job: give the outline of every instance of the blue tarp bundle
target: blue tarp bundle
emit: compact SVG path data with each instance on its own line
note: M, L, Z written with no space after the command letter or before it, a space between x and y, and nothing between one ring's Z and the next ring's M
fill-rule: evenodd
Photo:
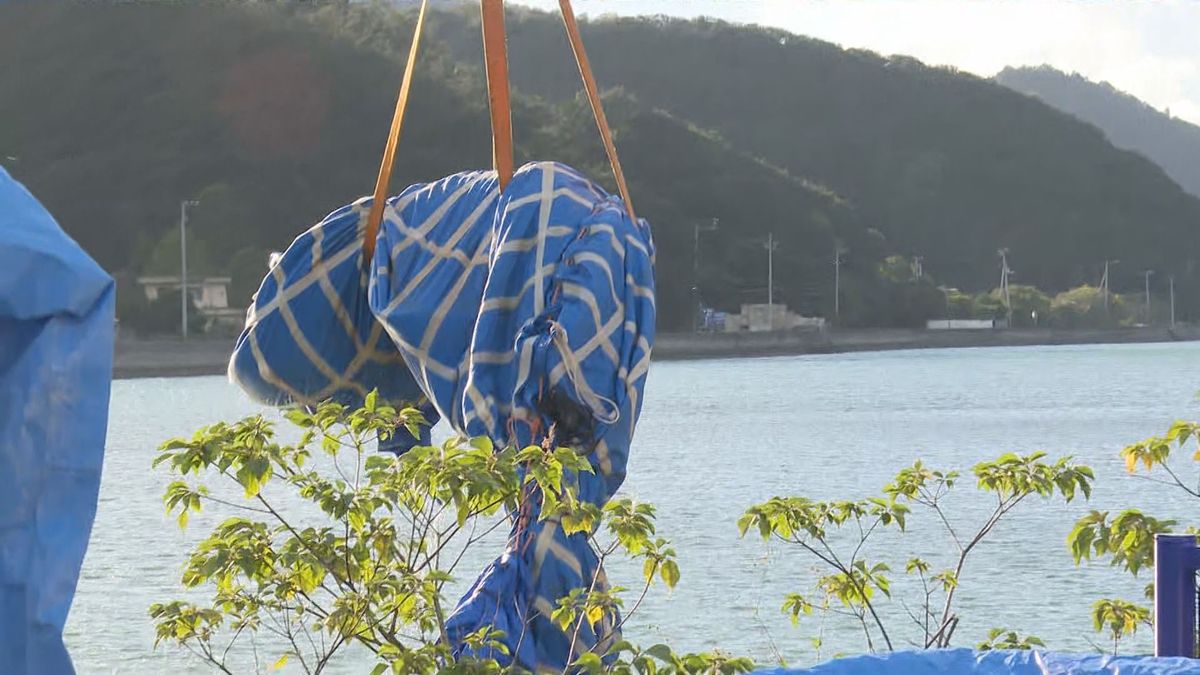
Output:
M70 239L28 191L0 168L0 665L5 673L57 674L74 672L61 638L95 515L105 441L113 352L114 291L112 279Z
M758 675L928 675L944 674L967 675L1193 675L1200 673L1200 660L1181 658L1158 658L1142 656L1122 656L1066 654L1050 652L1001 650L981 651L959 648L922 651L904 651L885 654L872 654L833 660L808 669L779 669L758 671Z
M269 402L307 401L341 393L353 398L374 385L391 401L424 397L430 409L462 435L490 437L499 447L532 445L554 423L558 442L585 450L597 473L579 477L580 496L602 506L623 482L630 443L640 408L654 332L653 245L647 224L629 218L622 203L570 168L553 162L523 166L501 194L494 172L467 172L409 188L389 201L370 266L361 264L361 240L369 199L341 209L295 241L261 288L230 364L230 377ZM505 630L513 657L524 667L562 670L568 657L569 638L548 619L557 599L602 573L583 535L565 536L551 519L539 523L534 513L528 522L516 523L506 551L486 569L449 618L448 632L457 639L487 624ZM611 625L582 630L581 647L616 637ZM365 343L382 357L348 376L342 366L361 362ZM403 374L392 366L392 348L408 364ZM375 339L381 326L392 346ZM363 287L370 313L362 308ZM372 371L387 367L386 378Z

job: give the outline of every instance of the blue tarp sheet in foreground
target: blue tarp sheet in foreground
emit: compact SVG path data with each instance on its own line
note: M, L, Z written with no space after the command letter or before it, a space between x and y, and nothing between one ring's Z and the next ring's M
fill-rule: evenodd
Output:
M971 675L1179 675L1200 673L1200 660L1180 658L1159 658L1140 656L1121 656L1065 654L1035 651L973 651L969 649L945 649L924 651L904 651L887 654L867 655L833 660L808 669L779 669L758 671L758 675Z
M0 669L3 673L49 675L74 672L61 638L95 515L105 440L112 364L114 295L112 279L70 239L28 191L0 168Z
M369 266L361 258L369 198L337 210L296 240L262 283L230 363L230 377L258 399L274 404L309 403L328 397L355 404L373 387L391 401L421 401L431 419L445 419L459 435L490 437L498 447L535 445L554 424L557 443L586 451L596 473L578 477L580 497L602 506L623 482L630 443L640 408L654 334L653 245L647 223L630 219L622 203L567 166L543 161L520 168L502 193L494 172L466 172L412 187L389 200ZM565 536L552 518L541 522L533 512L516 519L507 547L479 578L448 619L447 632L455 641L488 624L506 632L510 656L529 669L562 671L568 659L570 639L548 619L557 599L604 576L583 534ZM578 643L583 650L616 639L617 630L611 624L583 628Z

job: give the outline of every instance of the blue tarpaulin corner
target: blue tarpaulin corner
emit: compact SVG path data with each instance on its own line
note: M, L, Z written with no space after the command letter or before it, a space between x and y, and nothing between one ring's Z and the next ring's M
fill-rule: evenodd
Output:
M1183 658L1159 658L1147 656L1114 656L1102 654L1078 654L1024 650L1001 650L979 651L963 648L904 651L880 654L869 654L836 659L805 669L780 668L757 671L757 675L928 675L944 674L965 675L1180 675L1200 673L1200 660Z
M50 675L74 672L62 636L95 516L106 432L113 357L115 292L113 280L57 225L50 213L19 183L0 167L0 663L4 673Z

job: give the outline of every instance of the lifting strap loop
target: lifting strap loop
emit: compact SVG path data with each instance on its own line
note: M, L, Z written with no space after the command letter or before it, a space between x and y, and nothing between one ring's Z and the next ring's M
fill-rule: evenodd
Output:
M390 130L377 179L373 199L369 213L363 243L364 263L369 265L374 252L378 230L383 216L395 156L410 92L418 49L427 7L429 0L422 0L398 97Z
M503 191L510 181L514 172L513 142L510 93L503 0L481 0L480 4L487 84L493 143L493 166L497 173L500 190Z
M570 0L559 0L564 23L585 88L621 198L631 219L636 222L636 216L608 123L603 110L599 93L582 40Z

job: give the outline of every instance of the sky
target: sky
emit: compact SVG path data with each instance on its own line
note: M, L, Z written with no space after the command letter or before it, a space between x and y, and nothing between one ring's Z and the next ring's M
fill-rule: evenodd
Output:
M1076 72L1094 81L1105 81L1161 110L1168 109L1172 115L1200 125L1200 0L685 0L573 0L576 14L666 14L683 17L710 16L734 22L768 25L850 47L865 48L886 55L905 53L932 65L950 65L981 76L992 76L1006 66L1050 65L1067 72ZM512 0L518 4L557 10L557 0Z

